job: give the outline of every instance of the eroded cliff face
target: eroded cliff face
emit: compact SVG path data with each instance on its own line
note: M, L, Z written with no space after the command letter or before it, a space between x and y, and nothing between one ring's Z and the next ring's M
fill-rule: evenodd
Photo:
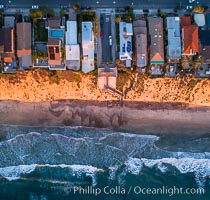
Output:
M179 77L175 78L156 78L152 79L145 76L140 75L136 75L133 85L132 89L127 92L126 98L127 100L144 101L168 102L180 102L192 104L197 105L203 105L210 106L210 80L206 79L199 79L192 76Z
M54 101L52 100L67 99L90 100L104 101L118 100L118 97L105 91L100 90L97 86L97 78L92 75L82 75L79 73L69 71L55 72L51 72L41 69L43 70L37 70L20 72L15 75L0 75L0 100L15 100L27 102ZM118 88L122 89L125 94L124 100L135 101L160 102L179 102L192 104L200 106L210 106L210 80L206 79L196 79L191 76L175 78L160 78L152 79L144 75L133 74L124 79L117 79ZM128 74L124 74L125 77Z

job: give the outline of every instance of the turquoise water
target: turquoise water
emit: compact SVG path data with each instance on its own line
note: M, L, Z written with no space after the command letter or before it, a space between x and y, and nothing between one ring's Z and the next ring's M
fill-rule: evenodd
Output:
M64 36L64 32L61 30L51 30L50 32L50 36L53 37L63 37Z
M0 126L0 199L19 200L31 199L36 200L73 199L128 200L135 200L139 199L144 200L210 200L210 134L208 133L201 135L165 135L161 136L149 135L139 135L128 133L117 132L112 130L78 127L44 127ZM153 190L153 194L144 194L139 191L146 189ZM186 189L190 189L194 194L186 194ZM182 187L183 194L177 192ZM154 193L154 191L159 191L159 193ZM205 191L204 195L201 191Z

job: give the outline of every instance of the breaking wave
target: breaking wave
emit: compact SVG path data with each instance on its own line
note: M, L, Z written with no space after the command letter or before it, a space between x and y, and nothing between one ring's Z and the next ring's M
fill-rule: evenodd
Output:
M173 171L172 167L177 170L182 174L193 173L195 177L195 180L199 188L200 187L204 187L206 182L207 181L205 180L210 178L210 160L208 159L204 159L184 158L178 158L180 159L174 158L166 158L154 160L152 159L141 159L131 158L124 164L126 164L126 168L125 168L128 172L132 174L137 175L142 171L143 167L154 168L158 170L162 173L167 173L165 172Z
M87 177L91 177L92 181L92 185L95 186L97 183L97 178L96 174L104 171L102 170L92 166L74 165L67 165L63 164L59 165L47 165L49 164L41 165L37 164L34 164L30 165L24 165L12 166L1 168L0 169L0 176L7 179L7 180L12 181L20 179L26 180L27 179L27 174L32 174L32 176L35 171L39 171L40 177L40 179L36 178L37 181L42 180L45 175L43 174L46 173L46 168L48 168L47 173L48 179L45 179L46 182L57 183L64 183L69 181L55 181L57 177L52 177L52 173L56 173L56 168L60 173L60 178L65 176L74 177L77 179L81 179L83 176ZM53 171L50 171L49 168L53 168ZM63 174L61 170L61 169L63 169ZM66 175L66 172L68 172L68 175ZM52 179L49 179L50 175ZM32 179L30 178L28 178L28 179Z
M165 148L160 148L157 144L161 137L150 135L140 135L121 132L113 132L112 130L80 127L40 128L8 126L0 130L5 134L0 144L0 176L10 181L14 181L19 179L26 180L32 179L61 184L73 184L79 181L81 183L88 183L96 186L100 177L106 177L107 183L114 183L126 185L126 178L129 173L135 176L141 176L141 172L147 169L153 169L157 171L161 174L172 173L187 174L191 172L198 187L204 187L209 180L210 174L210 152L170 151Z
M1 168L0 169L0 176L1 176L5 178L10 181L19 179L22 176L20 175L28 174L35 170L36 166L35 164L31 165L26 165L12 166Z

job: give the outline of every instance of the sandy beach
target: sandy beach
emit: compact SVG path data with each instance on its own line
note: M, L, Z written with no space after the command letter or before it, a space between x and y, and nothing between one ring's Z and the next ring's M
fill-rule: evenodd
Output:
M90 101L68 100L64 100L62 101L31 103L25 103L17 101L0 101L0 124L13 124L20 125L43 126L84 126L106 128L120 129L142 133L150 134L183 133L209 133L210 127L210 107L190 107L185 104L181 104L165 103L165 104L138 102L139 103L126 102L123 106L119 105L119 102L104 102Z
M201 132L205 133L210 131L210 80L206 79L196 79L190 76L174 78L160 78L152 79L145 75L133 74L128 73L129 77L125 82L119 74L117 84L124 94L123 102L119 102L119 97L104 90L100 90L97 86L97 79L95 75L84 75L70 71L51 72L46 70L38 70L19 72L14 75L0 75L0 124L11 124L41 126L86 126L112 128L135 131L149 134L154 133L166 133Z

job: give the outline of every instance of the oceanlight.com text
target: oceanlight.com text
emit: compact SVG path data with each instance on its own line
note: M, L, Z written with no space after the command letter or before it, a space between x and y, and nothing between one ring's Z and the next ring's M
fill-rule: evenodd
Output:
M205 189L203 188L187 188L175 187L177 186L171 187L163 186L159 188L147 188L139 186L133 186L127 187L117 186L113 187L109 186L106 186L102 188L98 187L88 186L83 187L81 186L73 186L75 187L71 188L71 192L76 195L76 194L81 195L89 195L98 196L103 194L104 195L152 195L165 195L170 197L176 195L201 195L205 194Z
M169 196L180 195L200 195L205 194L205 189L203 188L180 188L175 186L173 187L169 187L165 186L158 188L145 188L138 186L133 187L133 189L132 190L132 186L128 189L131 191L133 191L134 194L141 195L165 195Z

